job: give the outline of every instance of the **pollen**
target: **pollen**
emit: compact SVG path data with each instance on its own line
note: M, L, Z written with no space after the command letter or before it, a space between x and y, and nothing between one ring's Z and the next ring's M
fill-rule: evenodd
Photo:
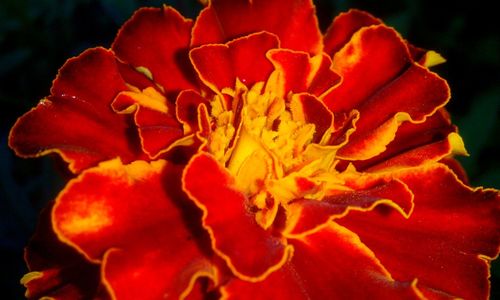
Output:
M315 123L308 123L300 103L296 102L295 95L282 96L281 89L276 88L276 81L259 82L249 87L237 79L234 89L227 88L210 100L210 109L212 129L205 142L207 150L234 176L236 188L241 191L248 197L251 206L258 210L256 220L262 227L267 228L273 223L279 205L285 205L298 197L321 197L322 189L331 185L325 184L325 174L331 174L335 155L335 148L319 144L321 140L328 140L324 136L316 137L317 132ZM308 181L312 188L306 190L296 182Z

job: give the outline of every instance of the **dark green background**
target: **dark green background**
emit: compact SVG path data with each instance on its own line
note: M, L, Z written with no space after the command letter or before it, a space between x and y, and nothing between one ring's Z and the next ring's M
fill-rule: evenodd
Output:
M87 48L100 45L109 47L120 25L140 6L158 6L164 3L171 4L188 17L195 17L201 6L195 1L95 0L0 0L0 200L0 294L2 299L21 299L24 290L19 284L19 280L26 271L22 258L22 250L33 231L39 210L55 195L62 185L61 168L54 168L53 162L46 158L25 160L16 158L6 145L8 132L16 118L36 104L38 100L47 95L53 78L66 59L78 54ZM316 2L321 25L324 30L334 15L349 8L358 8L366 10L393 26L415 45L437 51L447 58L449 62L433 69L449 81L452 91L452 100L448 106L472 157L462 159L473 184L499 188L500 184L500 142L499 110L500 104L500 38L498 14L488 1L390 0L377 1L363 0L325 0ZM500 299L500 262L495 262L492 273L493 281L492 299Z

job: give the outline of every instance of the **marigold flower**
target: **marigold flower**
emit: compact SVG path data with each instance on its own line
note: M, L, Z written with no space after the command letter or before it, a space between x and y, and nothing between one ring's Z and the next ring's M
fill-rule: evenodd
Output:
M247 299L414 299L487 299L489 292L489 263L498 256L500 241L500 196L497 190L469 187L463 170L453 156L466 154L464 145L444 107L451 95L446 81L428 68L445 61L439 54L412 46L392 28L367 13L353 9L338 16L324 35L320 31L311 0L211 0L193 23L170 7L140 9L123 25L110 49L93 48L67 61L54 81L50 95L15 123L8 142L18 155L28 158L57 152L75 175L42 215L37 231L25 251L30 272L22 280L30 300L44 296L60 299L90 298L101 299L224 298Z

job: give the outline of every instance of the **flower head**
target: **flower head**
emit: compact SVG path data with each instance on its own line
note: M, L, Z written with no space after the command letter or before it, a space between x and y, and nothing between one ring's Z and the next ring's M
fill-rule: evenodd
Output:
M500 196L497 190L469 187L464 172L452 156L466 154L464 146L444 107L451 97L447 82L428 68L445 61L439 54L410 45L393 29L367 13L353 9L338 16L323 35L319 29L311 0L209 0L194 23L170 7L140 9L120 30L111 49L93 48L66 62L54 82L50 95L16 122L8 141L19 156L32 157L54 152L61 156L75 175L42 216L37 232L25 251L30 272L23 279L28 298L47 296L56 298L143 299L206 297L262 299L441 298L488 298L489 262L498 255L500 242Z

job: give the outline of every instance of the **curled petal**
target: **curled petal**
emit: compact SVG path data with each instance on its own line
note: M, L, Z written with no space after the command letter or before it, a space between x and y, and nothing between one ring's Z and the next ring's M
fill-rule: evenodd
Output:
M141 92L135 91L129 91L121 92L115 99L112 104L113 109L118 113L123 114L134 114L134 122L137 127L143 150L150 158L156 158L161 154L168 151L174 143L184 136L181 125L177 120L172 112L174 107L168 103L165 97L152 87L149 87Z
M393 141L387 145L387 150L377 156L365 161L357 161L353 163L358 171L388 171L395 170L402 167L409 167L418 166L431 161L438 161L453 154L466 155L462 139L456 132L456 127L452 125L445 110L440 110L430 117L428 117L424 123L416 124L408 122L402 124L399 128Z
M25 250L25 260L29 268L30 272L24 276L21 282L27 289L25 296L29 299L39 299L45 296L64 299L86 298L91 299L109 299L109 295L100 283L100 265L91 263L73 248L61 242L53 231L50 215L53 206L53 202L47 208L42 211L36 231Z
M61 239L79 251L91 261L102 263L102 279L112 295L118 298L128 297L146 299L158 299L167 294L175 298L183 296L189 292L198 277L203 276L215 279L216 275L207 257L211 254L200 249L210 249L203 246L207 238L199 223L200 213L185 197L180 188L180 168L159 160L150 164L139 160L129 165L123 165L117 160L111 160L84 172L76 179L72 180L58 198L52 214L55 231Z
M414 281L404 282L395 281L380 263L371 251L361 242L357 236L345 228L332 222L328 227L299 239L290 239L291 243L294 247L294 255L291 260L280 269L261 282L251 283L240 280L233 280L223 288L223 293L230 298L245 299L254 299L258 298L271 299L361 299L369 295L370 299L419 299Z
M368 184L362 188L358 187L352 191L343 191L327 196L320 200L300 199L291 203L289 207L289 220L291 228L288 233L290 235L300 235L326 225L329 221L343 217L351 210L360 211L369 211L382 204L394 209L407 218L413 209L412 194L405 184L397 180L387 181L379 180Z
M213 158L207 154L197 154L190 162L184 173L183 179L184 183L184 189L190 197L204 212L203 223L205 227L211 234L213 248L227 263L236 276L246 280L255 281L261 280L283 265L291 253L290 247L286 245L286 241L278 236L274 236L271 231L263 229L255 220L255 214L251 213L248 201L244 194L235 189L234 178Z
M199 132L200 128L198 121L198 108L200 104L209 105L208 101L197 92L193 90L185 90L180 93L177 99L176 104L176 114L177 118L183 125L184 129L184 133Z
M42 101L33 109L18 120L10 132L9 145L15 150L17 154L26 157L37 156L52 152L59 153L68 164L73 172L79 172L84 169L95 165L99 162L119 156L123 161L127 162L144 157L138 138L132 127L131 120L125 116L117 115L111 108L111 103L117 94L127 88L119 72L115 58L110 51L100 48L95 48L86 51L79 56L68 60L60 70L51 90L52 95Z
M320 100L315 97L308 94L301 94L292 96L292 100L290 104L294 120L298 120L307 123L311 123L315 125L314 142L319 143L325 135L333 126L333 115L324 105Z
M321 34L319 30L313 3L309 0L280 0L276 1L258 0L213 0L199 15L194 26L192 40L192 46L198 46L213 43L223 43L248 34L262 31L266 31L277 35L283 47L289 49L303 51L313 54L321 53L322 47Z
M355 9L352 9L337 16L328 29L324 37L324 51L332 57L342 48L347 44L355 32L356 32L362 28L374 25L382 24L382 21L374 17L370 14L366 12Z
M398 127L403 121L422 122L430 115L446 104L450 95L449 88L445 81L425 68L413 62L404 42L394 30L382 25L378 25L362 29L356 33L348 44L334 56L333 62L334 68L343 78L343 82L324 97L325 104L334 112L346 112L356 108L360 113L360 117L356 125L356 130L351 137L349 142L344 148L339 150L339 157L355 160L370 158L384 151L387 144L393 140ZM413 105L418 101L420 105Z
M234 88L237 79L247 85L252 85L257 82L266 80L272 70L272 64L266 59L265 54L268 50L279 47L279 41L275 35L265 32L261 32L233 40L225 44L213 44L201 46L190 51L190 58L201 80L210 88L215 92L219 92L224 88Z
M140 70L162 87L168 97L172 93L177 93L184 89L193 88L196 82L193 70L189 63L188 50L192 25L192 21L183 17L173 8L165 6L161 8L143 8L138 10L131 19L126 22L119 32L112 46L113 50L118 58Z
M397 177L406 183L414 195L415 208L410 218L406 219L385 209L362 213L352 212L338 222L358 234L363 243L371 249L396 280L410 280L416 277L421 288L446 295L468 299L486 299L489 292L488 273L488 261L499 254L500 230L498 221L500 217L500 197L497 191L478 188L474 190L462 184L448 168L439 164L430 164L423 168L403 171Z
M275 70L281 77L283 87L277 87L283 90L283 96L287 96L289 92L299 93L304 92L308 92L314 95L319 96L338 84L340 81L340 77L330 69L331 65L331 59L325 54L312 57L307 53L285 49L275 49L268 52L267 55L275 67Z

